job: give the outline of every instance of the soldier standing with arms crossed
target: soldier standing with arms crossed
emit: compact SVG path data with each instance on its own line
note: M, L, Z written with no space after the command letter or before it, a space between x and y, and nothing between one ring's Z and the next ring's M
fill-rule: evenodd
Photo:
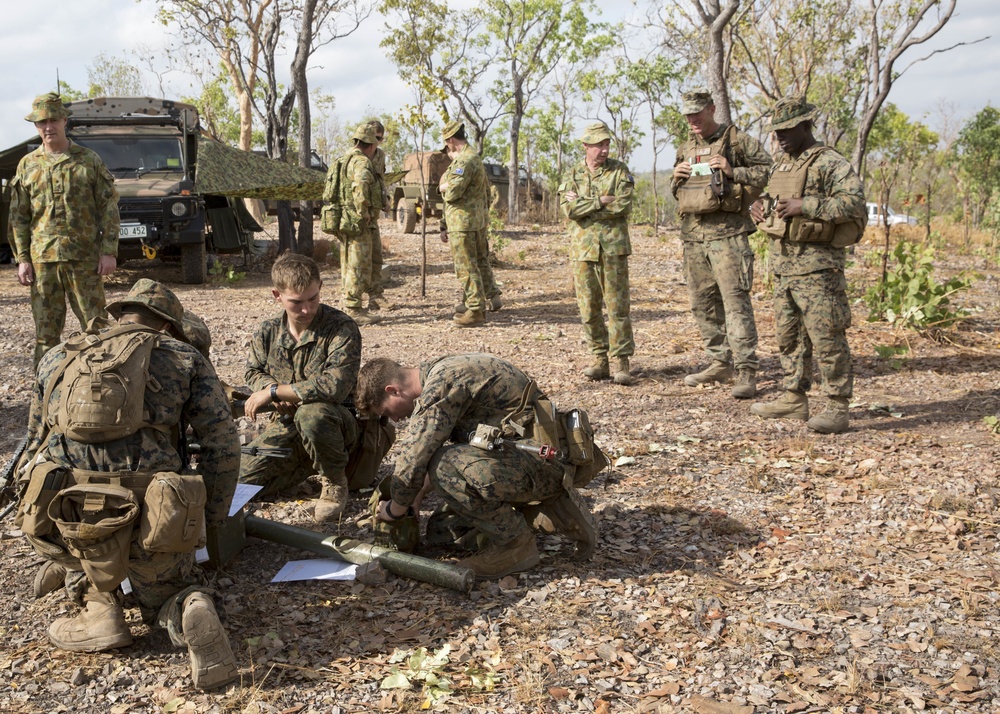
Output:
M34 361L36 367L43 354L59 342L66 322L66 300L84 328L92 318L102 314L106 303L102 277L113 273L117 266L119 222L118 197L113 178L97 154L70 141L66 135L67 118L71 113L54 92L35 98L27 121L33 122L42 140L42 146L22 158L12 181L10 220L20 285L30 286L32 313L36 330Z
M595 360L583 373L593 381L610 377L609 356L617 358L614 382L621 385L631 385L629 358L635 353L630 314L630 289L628 271L628 256L632 253L627 221L632 207L634 180L625 163L608 158L611 136L610 130L604 122L596 122L587 127L581 139L586 157L574 166L567 181L560 186L562 212L569 220L570 258L573 262L575 290L587 344ZM607 306L608 324L603 319L603 308Z
M499 288L496 284L489 261L488 235L490 194L490 185L481 158L468 142L463 122L451 121L442 130L445 150L452 161L442 176L439 185L444 204L444 215L441 225L441 240L450 244L457 277L463 292L463 302L455 308L454 324L461 327L477 326L485 322L485 310L496 311L502 307ZM460 306L464 311L458 312Z
M848 430L849 402L853 392L853 370L845 329L851 325L851 312L846 292L844 247L856 243L864 231L866 212L863 184L848 161L837 152L817 141L812 134L815 107L800 96L780 99L771 111L770 131L774 131L781 149L775 161L767 187L768 204L757 200L750 213L760 229L772 237L771 261L775 280L774 307L778 346L784 375L782 396L770 402L752 404L751 412L764 418L789 418L803 420L811 430L823 433L838 433ZM810 419L807 394L811 385L812 357L814 350L827 403L826 410Z
M714 119L715 105L707 88L684 92L682 109L693 136L678 149L671 186L673 195L678 199L684 255L684 267L692 311L706 351L712 362L705 370L686 376L684 382L690 387L731 380L734 366L737 374L731 395L744 399L756 396L757 334L751 298L754 256L747 237L755 229L749 217L749 208L766 181L771 159L758 141L731 125L720 124Z

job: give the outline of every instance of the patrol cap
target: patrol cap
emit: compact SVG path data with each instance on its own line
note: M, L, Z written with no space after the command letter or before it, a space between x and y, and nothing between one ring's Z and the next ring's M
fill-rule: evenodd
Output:
M814 120L816 113L816 106L806 101L804 96L791 96L781 98L775 103L770 112L771 116L770 124L767 131L772 131L790 129L805 121Z
M682 100L681 113L686 115L698 113L708 106L714 104L711 92L706 88L702 87L698 87L682 93Z
M613 138L609 128L606 123L599 121L590 124L586 126L580 140L583 144L597 144Z
M36 122L51 119L65 118L72 115L72 111L65 107L59 95L53 91L49 93L37 96L33 101L32 106L32 111L24 119L30 122Z
M184 328L184 309L179 300L173 292L160 283L147 278L143 278L137 281L132 287L126 297L107 305L106 310L116 320L120 319L125 307L129 305L142 305L158 316L169 322L175 330L175 334L183 339L186 334Z
M351 138L369 144L374 144L378 143L377 134L375 129L369 122L358 126Z

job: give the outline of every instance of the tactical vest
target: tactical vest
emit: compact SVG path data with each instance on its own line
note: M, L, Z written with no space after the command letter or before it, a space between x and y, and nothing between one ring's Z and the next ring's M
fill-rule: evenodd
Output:
M733 182L720 170L707 172L703 174L695 174L697 165L703 165L702 170L707 169L707 165L712 156L722 155L733 165L731 146L737 132L736 126L730 125L719 139L705 146L699 146L693 141L686 142L681 148L680 153L683 159L692 165L692 175L677 187L678 210L681 215L702 214L713 213L718 211L743 213L759 195L759 190Z
M801 215L793 217L790 221L779 218L773 211L773 203L780 199L803 198L809 169L822 154L832 149L825 146L817 146L806 150L795 161L786 155L784 162L775 166L765 190L768 204L765 208L765 221L757 224L758 229L774 238L791 242L829 244L834 247L840 248L856 244L863 234L863 225L855 220L840 224L825 220L808 218Z

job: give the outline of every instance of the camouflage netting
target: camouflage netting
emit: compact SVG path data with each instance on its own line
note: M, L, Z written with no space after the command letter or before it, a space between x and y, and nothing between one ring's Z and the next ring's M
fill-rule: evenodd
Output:
M322 200L325 177L323 172L296 166L230 147L213 140L202 137L199 141L194 193L274 200Z

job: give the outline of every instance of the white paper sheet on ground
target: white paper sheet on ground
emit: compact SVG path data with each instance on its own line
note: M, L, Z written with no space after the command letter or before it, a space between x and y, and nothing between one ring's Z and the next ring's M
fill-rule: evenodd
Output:
M264 487L260 485L242 484L237 484L229 512L230 517L234 516L241 509ZM201 548L195 551L196 563L206 562L209 558L207 548Z
M286 582L304 580L354 580L357 565L331 559L314 559L310 560L289 561L282 568L274 577L271 582Z

